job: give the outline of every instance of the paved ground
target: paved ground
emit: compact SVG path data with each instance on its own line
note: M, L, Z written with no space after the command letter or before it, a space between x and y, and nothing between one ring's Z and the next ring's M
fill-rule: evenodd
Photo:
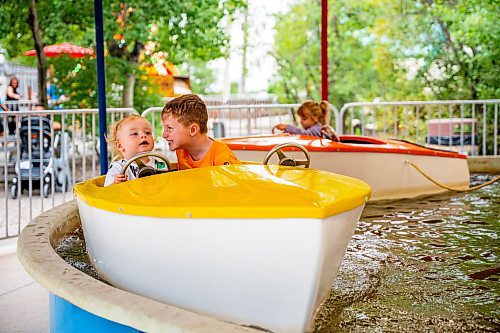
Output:
M22 266L17 256L17 237L0 241L0 333L49 333L49 304L48 291L32 279ZM62 193L55 193L53 197L45 199L36 191L31 199L27 194L22 195L21 200L5 197L5 192L0 190L0 237L17 235L22 228L29 223L30 219L34 218L42 212L65 201L71 200L73 196L72 192Z
M27 333L42 333L49 332L49 314L48 291L33 280L24 269L18 259L17 255L16 246L17 238L14 238L6 240L0 241L0 318L0 333L14 333L18 332Z

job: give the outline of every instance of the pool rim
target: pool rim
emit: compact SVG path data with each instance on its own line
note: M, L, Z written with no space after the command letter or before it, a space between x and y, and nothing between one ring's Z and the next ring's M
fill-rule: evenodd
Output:
M54 250L62 236L74 230L80 223L80 219L76 201L72 200L57 206L45 212L34 219L23 229L18 240L17 251L19 259L26 271L39 283L51 293L62 298L84 310L103 318L146 332L164 331L177 332L262 332L250 327L241 326L182 309L113 287L92 277L73 267L62 259Z

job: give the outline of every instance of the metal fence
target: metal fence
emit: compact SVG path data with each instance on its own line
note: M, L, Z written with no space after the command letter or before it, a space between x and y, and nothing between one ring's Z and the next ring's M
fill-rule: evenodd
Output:
M295 114L300 104L252 104L248 105L211 105L206 107L209 114L208 128L209 136L216 138L221 137L228 137L271 134L274 126L280 123L293 123L297 124L298 120L295 118ZM158 129L161 122L160 115L163 107L153 107L146 110L141 114L145 117L152 123L153 128ZM338 118L338 109L334 106L330 104L330 116L332 119L332 123L336 123Z
M24 101L18 105L20 111L0 112L0 119L4 126L4 136L0 136L0 186L3 190L3 199L0 195L0 239L17 236L22 228L34 217L49 208L73 198L69 191L74 183L99 175L99 162L98 109L47 110L34 111L34 101ZM438 143L444 148L451 148L452 140L446 141L446 134L457 134L462 148L467 144L466 135L471 135L471 146L479 146L471 154L498 155L498 106L500 99L479 101L453 101L354 103L347 104L339 111L331 105L331 123L335 124L339 134L361 134L385 138L393 137L428 145L429 127L445 122L443 126L438 126L436 136L444 140ZM300 104L264 104L260 105L228 105L208 106L209 118L209 136L214 137L227 137L270 134L277 123L294 123L294 114ZM170 158L175 159L175 153L169 152L166 142L162 138L162 128L160 116L162 107L154 107L146 110L142 113L151 123L155 133L155 149L160 150ZM111 124L129 114L138 112L133 109L111 109L107 110L107 123ZM14 122L14 133L8 134L8 121ZM47 136L47 147L36 144L36 138L42 142ZM24 185L15 187L13 182L15 178ZM39 126L47 121L48 127ZM459 119L453 123L450 119Z
M346 103L341 109L336 127L339 134L352 134L367 135L382 138L393 138L411 141L419 144L463 152L472 155L491 155L498 156L498 138L499 130L498 107L500 100L473 100L412 101Z
M99 160L98 109L72 109L70 110L16 111L0 112L0 119L4 125L4 135L0 137L0 171L2 175L0 185L3 190L3 197L0 203L0 239L17 236L23 226L30 222L32 218L49 208L73 198L72 194L66 191L71 190L74 183L100 175ZM111 108L107 110L107 123L115 122L130 113L138 113L133 108ZM14 123L15 132L9 134L7 123Z
M11 111L26 111L33 110L38 103L36 100L22 99L21 100L15 101L3 101L2 104L3 104Z

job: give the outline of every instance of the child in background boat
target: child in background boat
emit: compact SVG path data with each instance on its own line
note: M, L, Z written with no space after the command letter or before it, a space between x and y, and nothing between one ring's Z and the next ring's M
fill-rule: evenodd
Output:
M127 160L140 153L153 151L154 145L154 140L151 126L147 120L141 116L133 114L122 119L111 126L110 133L107 137L107 142L110 144L115 156L114 161L112 162L106 175L104 186L115 184L138 178L139 174L139 167L134 162L129 166L125 174L121 174L121 169ZM153 157L144 157L142 160L144 164L160 170L164 166L164 162L158 160Z
M240 162L231 150L223 143L209 137L207 131L208 114L205 103L196 95L192 94L187 94L169 101L162 110L163 137L168 143L170 150L176 151L178 161L177 166L178 170L221 165L235 164L239 164Z
M277 129L292 134L302 134L322 137L322 129L323 125L327 124L329 115L328 110L328 101L323 101L318 103L311 100L307 100L301 104L297 112L300 118L300 122L303 128L299 128L295 126L287 124L278 124L272 130Z

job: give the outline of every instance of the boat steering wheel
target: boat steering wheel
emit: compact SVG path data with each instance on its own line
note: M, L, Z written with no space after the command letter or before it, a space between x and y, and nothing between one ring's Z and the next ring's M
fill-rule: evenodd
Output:
M125 174L126 171L130 165L135 161L139 168L139 173L138 178L146 177L160 173L167 172L171 171L171 165L167 157L158 153L152 152L144 152L136 155L126 161L121 170L121 174ZM144 157L156 157L160 159L165 162L166 166L166 171L161 171L154 168L143 163L141 160Z
M309 168L311 159L309 153L306 148L299 144L295 143L283 143L272 148L267 154L264 159L263 164L267 166L271 157L275 154L279 157L279 165L286 166L304 166L305 168ZM282 149L286 147L293 147L298 148L305 154L306 159L302 160L294 159L293 157L285 155Z

